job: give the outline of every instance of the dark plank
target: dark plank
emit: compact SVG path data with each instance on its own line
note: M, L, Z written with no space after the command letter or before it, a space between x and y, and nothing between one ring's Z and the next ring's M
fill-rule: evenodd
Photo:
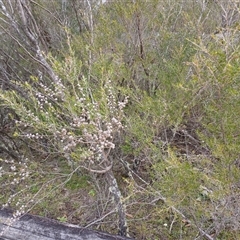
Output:
M76 225L61 223L57 221L50 219L28 214L24 215L19 219L15 220L11 223L12 211L8 209L0 210L0 240L54 240L52 239L59 240L130 240L131 238L124 237L116 235L113 235L106 233L83 228Z

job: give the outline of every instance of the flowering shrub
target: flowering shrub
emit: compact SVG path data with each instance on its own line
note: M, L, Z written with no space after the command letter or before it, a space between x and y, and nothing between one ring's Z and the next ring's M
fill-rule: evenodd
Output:
M79 71L75 71L77 63L72 55L71 60L61 63L57 62L53 62L55 70L62 76L66 76L64 80L59 79L59 83L43 83L33 76L31 83L26 82L19 86L27 91L27 96L19 96L15 91L10 91L2 95L6 104L11 106L22 119L16 121L17 131L14 135L24 139L30 144L32 148L43 153L59 155L64 157L77 168L81 162L81 167L100 172L106 167L107 157L112 149L115 147L114 142L115 134L119 132L123 127L121 122L124 115L123 110L127 103L127 98L123 101L119 101L115 96L115 91L110 80L109 80L111 73L104 80L100 79L100 82L104 81L104 88L91 88L94 90L89 90L87 78L83 77L77 81ZM80 64L79 69L82 69ZM108 163L109 166L113 163Z
M26 142L31 151L37 152L41 158L55 157L66 160L66 164L70 165L73 173L81 168L97 174L107 173L106 178L112 193L115 199L115 204L118 209L122 231L126 231L125 210L122 206L121 199L121 193L119 189L112 170L113 163L114 158L110 158L111 150L115 148L115 136L122 130L123 126L122 122L124 115L123 110L128 101L127 97L122 101L118 101L115 90L110 79L112 75L110 71L105 75L106 79L99 79L99 83L97 87L89 86L90 82L83 75L79 80L79 71L77 68L81 69L81 64L77 62L74 56L62 62L52 60L53 68L61 78L57 83L51 83L47 79L45 83L33 76L30 81L18 85L25 91L26 95L22 96L14 91L3 92L1 96L5 104L13 109L20 118L15 121L16 129L14 136ZM13 172L16 168L12 166L10 168ZM19 180L14 178L14 183ZM72 175L67 179L70 180Z

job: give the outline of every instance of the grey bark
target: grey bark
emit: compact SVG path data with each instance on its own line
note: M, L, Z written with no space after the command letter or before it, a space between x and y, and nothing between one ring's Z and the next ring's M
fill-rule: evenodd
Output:
M109 187L110 185L109 189L112 194L114 198L114 200L118 214L119 222L118 224L119 228L119 234L122 236L126 236L127 234L128 229L127 228L127 224L126 213L124 204L122 200L122 195L115 177L114 176L112 169L106 173L106 176L108 181Z

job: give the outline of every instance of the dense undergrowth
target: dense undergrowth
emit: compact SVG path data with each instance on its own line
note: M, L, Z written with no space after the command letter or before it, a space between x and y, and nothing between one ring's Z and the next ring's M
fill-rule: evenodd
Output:
M0 162L0 202L3 207L10 207L21 213L29 212L88 227L124 235L128 234L137 239L239 239L240 202L239 117L240 112L239 25L239 4L235 1L183 1L110 1L102 5L95 1L69 1L66 8L58 2L41 0L37 1L17 1L14 7L7 0L2 3L0 24L5 33L1 35L2 67L0 101ZM7 14L13 7L22 11L13 11L14 19ZM15 44L16 50L12 51L11 44ZM27 2L26 8L22 9L23 2ZM36 41L31 39L31 34L36 37Z

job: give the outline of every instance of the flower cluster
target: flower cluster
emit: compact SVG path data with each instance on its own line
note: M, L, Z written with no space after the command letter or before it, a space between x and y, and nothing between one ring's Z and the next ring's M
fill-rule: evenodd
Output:
M123 102L118 102L118 109L122 112L124 107L127 105L128 101L128 96L126 97L125 98Z
M17 211L13 213L13 218L15 218L15 219L23 215L26 211L25 210L26 206L25 205L21 205L19 209L17 210L15 210Z
M86 93L87 89L78 83L77 86L76 102L73 106L74 114L68 126L66 126L59 130L54 132L55 141L57 141L65 156L69 158L70 154L80 147L84 152L81 156L82 160L86 159L94 163L99 163L102 159L103 155L110 152L110 150L115 148L114 140L115 134L119 132L123 127L122 123L123 109L126 105L128 101L128 97L123 101L117 101L113 91L110 80L108 80L105 86L105 93L101 92L102 99L98 99L98 101L90 100Z
M111 123L106 123L106 128L105 130L99 129L99 128L92 132L93 131L88 131L88 129L86 127L83 132L83 137L86 143L88 144L90 152L95 155L96 155L97 159L100 159L105 149L113 149L115 146L113 142L114 129ZM91 160L92 158L94 156L91 156Z
M37 139L35 140L39 139L43 139L43 136L38 133L32 134L34 133L27 133L25 136L26 138L31 139Z
M76 146L80 141L80 140L73 135L74 134L64 128L60 131L57 131L54 133L55 137L61 145L64 153L70 153Z
M40 82L39 85L42 89L45 95L52 99L57 100L56 93L57 92L53 90L49 87Z
M36 91L36 96L37 102L39 106L39 107L42 111L44 107L44 105L49 104L48 99L48 97L44 94L42 94L42 93L38 91L37 93Z
M111 80L107 80L105 84L105 96L106 102L105 109L106 113L102 113L101 108L101 104L104 104L104 100L97 103L93 101L90 103L85 100L85 96L79 99L82 107L82 113L80 116L73 118L73 122L71 124L72 127L77 128L82 128L82 134L81 141L88 145L88 151L89 155L88 159L92 161L97 160L98 163L102 158L103 153L115 148L114 139L115 134L119 132L123 127L121 120L123 116L123 108L127 105L128 101L128 97L125 98L124 101L117 101L115 96L114 91ZM83 90L81 87L81 93ZM108 112L107 116L106 112Z
M1 165L0 172L0 176L7 176L6 180L3 184L2 187L10 186L12 188L24 182L30 175L29 169L27 163L28 165L28 159L23 157L22 156L22 161L11 159L0 159ZM18 192L9 196L7 201L2 207L4 208L9 206L10 204L16 200Z
M53 83L49 86L44 85L42 82L39 82L39 86L38 90L36 87L35 91L35 95L34 96L37 102L39 108L42 110L44 109L44 106L52 107L52 103L55 102L57 102L59 99L64 100L65 93L64 95L65 86L62 83L60 79L57 83Z
M116 107L116 99L113 93L113 89L111 83L110 79L109 81L108 79L106 83L107 97L107 103L109 110L109 112L113 115L115 114L118 109Z
M10 160L6 160L8 159L2 160L1 158L2 165L3 165L0 170L0 176L4 175L8 175L8 180L12 179L9 183L12 185L18 184L22 181L26 179L29 175L28 167L26 161L29 159L25 159L25 161L24 162L20 161L16 162L17 161L12 159Z

